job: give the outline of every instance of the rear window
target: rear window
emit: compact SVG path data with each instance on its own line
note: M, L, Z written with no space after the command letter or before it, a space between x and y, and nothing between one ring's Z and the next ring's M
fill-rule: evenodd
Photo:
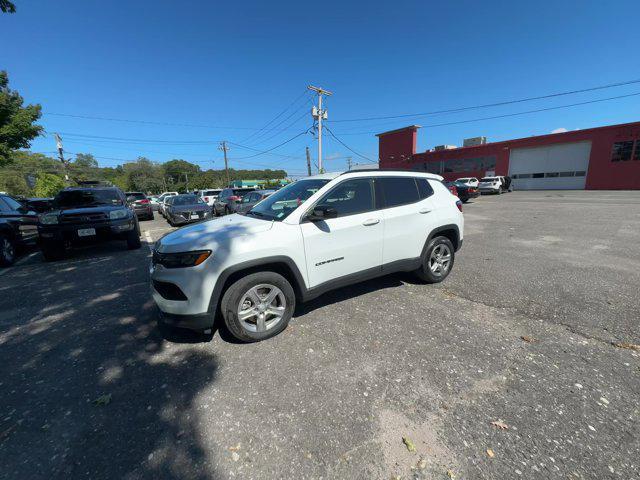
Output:
M493 182L498 180L498 178L496 177L485 177L480 180L482 182Z
M84 190L64 190L58 193L54 200L54 205L58 207L79 207L105 205L122 205L123 203L118 191L114 189L88 189Z
M220 192L220 190L205 190L207 191L203 191L201 195L204 196L209 196L218 195Z
M242 196L246 195L246 194L254 191L256 189L234 189L233 191L233 195L238 196Z
M140 192L127 192L125 195L128 197L133 197L137 200L141 200L146 198L145 194L144 194Z
M416 180L412 177L381 177L380 179L376 178L376 182L380 182L381 188L385 201L385 205L387 208L414 203L420 200L418 189L416 184Z

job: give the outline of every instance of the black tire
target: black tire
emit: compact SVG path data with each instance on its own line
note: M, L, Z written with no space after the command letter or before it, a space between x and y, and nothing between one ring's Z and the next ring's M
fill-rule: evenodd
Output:
M149 222L150 221L153 221L154 219L154 214L152 211L151 213L148 217Z
M442 236L438 236L429 241L422 259L422 263L420 268L413 273L422 281L426 283L439 283L446 279L454 266L455 256L455 250L453 245L449 238ZM441 263L440 273L432 271L431 265L433 252L440 246L444 246L444 248L440 248L439 251L448 251L450 258L445 270Z
M250 274L239 279L228 288L222 298L220 311L228 332L235 338L243 342L257 342L277 335L287 327L295 309L295 293L289 281L278 273L267 271ZM243 322L239 319L238 310L240 303L251 288L260 285L277 287L283 296L286 303L283 307L280 296L273 300L284 308L283 313L279 320L268 327L269 321L273 321L274 317L267 318L265 324L267 329L263 331L258 331L258 323L257 316L254 322L256 331L252 331L245 326L252 321Z
M45 261L50 262L60 260L64 258L65 252L64 245L58 242L44 242L41 246L41 250L43 254Z
M126 237L127 249L132 250L141 248L141 244L139 228L137 227L132 230L128 232Z
M11 266L15 262L16 256L16 248L14 242L6 235L0 233L0 267L6 267Z
M231 213L229 207L227 206L225 206L224 210L224 214L225 216L230 214Z

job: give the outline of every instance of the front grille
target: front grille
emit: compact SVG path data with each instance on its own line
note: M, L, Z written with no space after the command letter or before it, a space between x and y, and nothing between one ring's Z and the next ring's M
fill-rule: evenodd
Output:
M153 286L156 291L164 298L168 300L177 301L186 301L187 297L178 286L172 283L153 280Z
M108 215L104 213L98 212L100 213L82 214L63 214L60 218L61 223L83 223L100 222L108 220Z
M202 218L203 218L203 212L180 212L180 214L185 220L189 220L191 219L191 215L197 215L199 219Z

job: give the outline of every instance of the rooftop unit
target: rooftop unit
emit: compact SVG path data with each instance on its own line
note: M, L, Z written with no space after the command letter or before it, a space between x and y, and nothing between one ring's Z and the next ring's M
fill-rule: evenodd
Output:
M463 147L469 147L483 145L487 143L487 137L483 136L479 136L481 137L476 137L468 138L463 140Z

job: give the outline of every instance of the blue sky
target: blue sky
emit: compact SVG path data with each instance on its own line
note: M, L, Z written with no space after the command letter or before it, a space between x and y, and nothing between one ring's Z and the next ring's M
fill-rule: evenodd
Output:
M334 122L339 120L440 110L548 94L640 78L638 58L640 5L637 1L597 2L574 1L524 2L369 2L255 2L157 1L105 2L94 0L43 2L16 0L17 14L0 16L0 68L9 71L11 85L29 101L43 105L42 125L50 132L63 132L66 151L93 153L104 167L143 155L160 162L179 157L207 168L223 168L217 142L223 139L261 151L275 146L312 126L305 86L316 84L335 92L327 101L331 129L352 149L375 160L378 142L373 133L412 124L431 125L576 103L640 92L640 84L494 108L427 117L355 122ZM640 96L539 113L449 126L423 128L418 135L420 151L438 144L461 144L462 138L484 135L491 141L548 133L558 128L573 129L640 120ZM231 144L230 165L239 168L284 168L294 175L305 171L304 146L309 146L315 159L315 139L307 133L268 154L252 156L257 152ZM327 136L324 149L327 170L343 169L350 154L355 162L366 162ZM151 124L62 117L55 113L163 123ZM50 136L34 141L32 151L53 151L56 145ZM284 110L265 130L258 130Z

